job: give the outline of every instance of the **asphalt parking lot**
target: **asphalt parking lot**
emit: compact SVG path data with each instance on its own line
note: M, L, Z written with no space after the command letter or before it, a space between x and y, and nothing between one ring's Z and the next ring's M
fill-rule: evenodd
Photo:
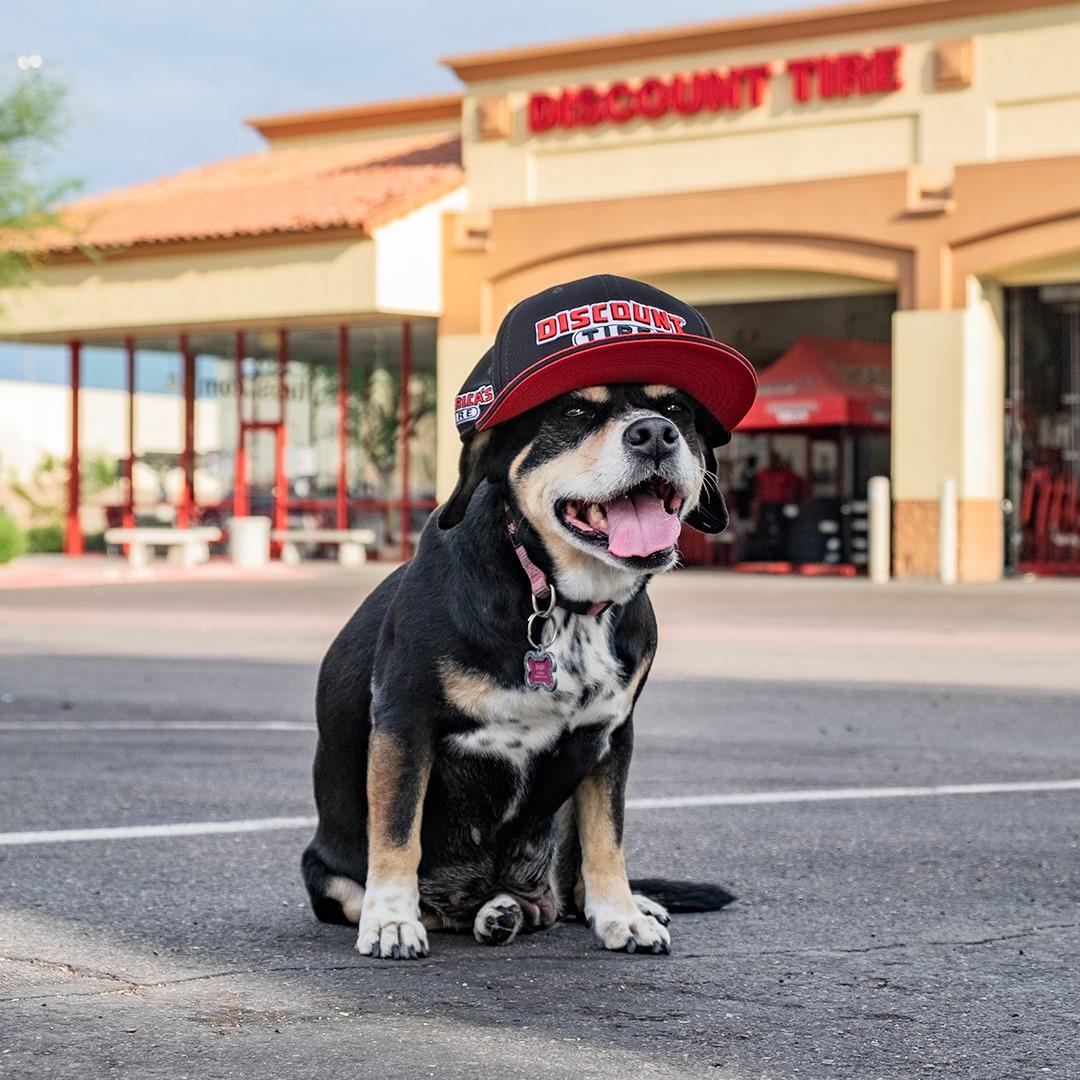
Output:
M675 918L672 957L606 954L585 928L567 922L498 950L439 933L424 963L371 962L354 954L350 929L318 925L309 913L297 866L309 832L314 677L321 652L380 571L324 569L293 579L0 590L0 1075L6 1077L568 1077L891 1078L1080 1077L1080 583L1041 582L947 589L840 581L756 580L686 572L655 584L662 648L639 709L627 833L631 874L719 880L740 897L727 911Z

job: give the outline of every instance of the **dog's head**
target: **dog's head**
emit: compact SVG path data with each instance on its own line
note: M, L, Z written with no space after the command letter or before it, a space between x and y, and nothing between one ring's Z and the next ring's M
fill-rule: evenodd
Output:
M462 519L475 489L483 479L503 487L507 499L541 538L562 580L576 576L610 579L615 570L632 579L669 569L678 561L675 546L683 521L705 532L720 532L727 526L727 514L715 480L713 448L727 441L727 433L687 395L666 385L618 385L580 389L537 407L511 421L468 437L463 450L458 485L439 515L440 527L450 528Z

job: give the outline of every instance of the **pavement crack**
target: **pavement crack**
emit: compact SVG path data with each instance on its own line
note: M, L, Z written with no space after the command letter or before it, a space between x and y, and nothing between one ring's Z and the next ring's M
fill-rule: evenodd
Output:
M21 964L48 969L60 973L82 978L114 981L133 988L137 983L111 972L71 964L38 957L0 955L0 962L4 963Z
M979 946L1013 940L1029 938L1049 931L1080 928L1079 922L1036 925L1025 929L978 938L938 939L905 942L901 941L862 946L822 948L816 947L793 949L765 950L755 955L838 955L861 954L915 948ZM684 954L682 958L695 958Z
M1052 930L1065 929L1073 929L1080 927L1080 923L1073 922L1071 923L1058 923L1035 926L1025 930L991 936L979 939L958 941L938 941L932 940L924 943L930 945L981 945L1036 936L1041 933Z
M114 988L82 991L65 991L0 997L0 1003L48 999L53 1000L130 994L232 977L273 973L308 972L312 968L306 965L260 966L212 972L169 979L141 981L126 979L112 973L86 968L79 968L69 964L30 957L13 957L0 955L0 962L4 961L46 967L52 970L85 978L109 979L121 985ZM319 972L355 970L356 965L328 965L317 968Z

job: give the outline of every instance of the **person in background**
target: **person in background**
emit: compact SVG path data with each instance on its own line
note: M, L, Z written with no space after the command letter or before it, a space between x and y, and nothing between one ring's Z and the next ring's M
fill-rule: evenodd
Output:
M804 485L802 478L791 468L777 452L770 450L768 465L757 473L756 478L755 493L759 504L783 504L801 501Z
M767 561L785 560L786 556L788 522L783 513L784 504L801 501L805 485L803 481L776 451L770 451L767 466L757 473L751 519L755 540L754 547L757 558Z
M736 561L746 557L747 541L751 531L755 497L758 466L758 457L752 454L745 458L736 483L732 486L732 497L734 513L733 523L736 535Z

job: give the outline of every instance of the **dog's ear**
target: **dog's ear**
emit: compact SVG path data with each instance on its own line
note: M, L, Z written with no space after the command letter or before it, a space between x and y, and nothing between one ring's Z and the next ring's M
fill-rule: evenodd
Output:
M492 431L484 431L467 436L463 444L459 465L459 478L455 488L439 513L438 522L440 528L448 529L458 524L464 516L470 501L479 484L487 475L492 439Z
M729 516L722 494L712 486L703 489L698 505L686 516L685 523L700 532L711 534L721 534L729 525Z
M719 485L715 448L725 445L731 440L731 434L702 409L697 412L697 427L705 452L706 472L698 505L686 516L685 523L702 533L721 534L729 525L729 515Z
M731 434L709 413L699 406L695 410L695 426L702 446L707 452L727 445L731 440Z

